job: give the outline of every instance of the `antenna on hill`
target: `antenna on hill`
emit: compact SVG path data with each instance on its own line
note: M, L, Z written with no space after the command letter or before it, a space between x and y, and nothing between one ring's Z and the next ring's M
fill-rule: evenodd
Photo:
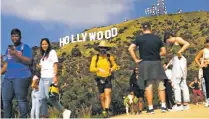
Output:
M158 10L158 15L162 15L167 14L167 11L164 0L158 0L157 6Z
M178 8L177 14L183 13L182 12L182 10Z
M145 10L145 14L149 16L151 13L151 9L150 8L146 8Z
M157 8L153 3L151 10L151 14L152 16L156 16L157 14Z
M164 0L158 0L157 3L157 7L154 3L152 6L145 9L145 15L150 16L150 15L153 16L162 15L167 14L167 10L165 5Z

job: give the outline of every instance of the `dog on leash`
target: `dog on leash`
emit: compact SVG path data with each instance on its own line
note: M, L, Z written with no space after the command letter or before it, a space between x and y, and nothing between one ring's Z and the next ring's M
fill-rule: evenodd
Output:
M126 110L126 114L129 115L130 113L133 114L135 113L136 115L138 111L138 107L137 109L138 105L138 98L133 95L135 94L132 93L130 94L126 97L124 99L124 105Z

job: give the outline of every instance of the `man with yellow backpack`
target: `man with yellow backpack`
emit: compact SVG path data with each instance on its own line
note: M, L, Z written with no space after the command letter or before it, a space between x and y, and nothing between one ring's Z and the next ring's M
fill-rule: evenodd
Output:
M99 45L99 46L94 49L100 53L92 57L90 68L90 72L92 72L96 73L96 77L95 80L96 80L100 95L101 104L103 109L102 113L104 116L105 117L109 117L109 115L110 109L109 111L111 100L112 83L111 81L113 77L113 72L118 68L115 62L114 57L107 53L107 51L109 51L111 49L107 41L103 40L102 40Z

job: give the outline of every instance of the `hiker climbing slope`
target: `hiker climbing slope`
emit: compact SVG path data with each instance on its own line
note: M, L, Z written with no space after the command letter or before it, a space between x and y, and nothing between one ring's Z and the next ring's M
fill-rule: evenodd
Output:
M98 52L99 50L99 54L96 55L92 57L90 68L90 72L94 72L96 73L96 77L95 79L97 83L98 88L100 93L100 97L101 103L103 109L102 114L103 112L104 117L108 117L110 109L109 111L111 101L111 97L112 85L111 78L112 72L116 70L117 66L115 62L114 57L107 53L108 50L110 50L110 46L107 44L109 43L104 40L102 40L99 45L96 49Z

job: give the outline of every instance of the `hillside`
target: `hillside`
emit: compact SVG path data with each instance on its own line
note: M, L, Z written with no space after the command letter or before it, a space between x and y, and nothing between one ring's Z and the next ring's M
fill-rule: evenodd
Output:
M113 83L113 92L112 105L111 109L114 115L121 113L124 113L123 101L122 96L125 95L128 88L128 81L131 74L131 69L133 68L134 64L128 52L128 48L131 42L137 35L142 33L141 28L141 24L144 22L148 22L152 23L153 33L158 35L163 38L164 31L169 30L174 30L178 36L180 36L191 43L191 46L184 54L188 60L188 80L192 80L197 75L197 71L198 67L194 62L194 58L198 51L203 48L205 39L209 37L209 12L191 12L193 13L174 14L151 17L138 18L138 19L126 21L121 23L99 28L86 29L85 32L103 31L114 27L118 27L118 36L110 40L109 40L113 49L109 52L116 57L116 63L120 66L120 70L116 72L116 79L123 88L121 90L114 80ZM72 43L60 48L58 43L54 43L53 46L57 51L59 58L60 63L59 64L59 75L60 84L63 84L63 82L67 82L68 86L64 91L64 96L62 97L62 101L63 105L73 111L73 117L90 117L90 113L94 117L99 117L101 112L100 108L99 97L98 91L94 79L94 74L89 72L89 68L91 57L97 53L93 48L98 45L98 40L95 41L91 41L75 43ZM39 58L38 47L33 47L34 53L37 61ZM166 60L170 60L172 55L170 52ZM157 103L159 99L155 98L155 102ZM169 46L168 49L169 52Z

